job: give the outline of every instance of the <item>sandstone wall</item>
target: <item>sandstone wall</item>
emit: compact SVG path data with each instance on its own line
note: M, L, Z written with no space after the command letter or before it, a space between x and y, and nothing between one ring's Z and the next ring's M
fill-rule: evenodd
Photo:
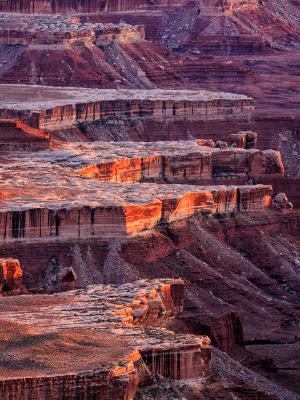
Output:
M0 44L7 45L17 45L30 46L32 47L38 45L55 45L70 46L79 41L89 46L93 44L100 46L106 45L114 41L115 41L121 44L126 44L139 42L145 40L145 32L143 26L132 26L124 24L112 25L104 25L100 24L94 28L87 26L83 29L74 30L65 28L65 30L58 26L55 26L56 21L53 21L53 28L43 29L43 25L40 29L34 29L29 26L24 28L20 26L18 29L4 28L0 29ZM64 19L61 23L65 23ZM74 24L75 29L76 24Z
M180 101L173 100L167 101L129 100L98 101L87 103L70 104L63 106L54 107L45 111L28 113L24 111L0 110L0 116L7 118L16 118L25 120L30 125L36 128L51 131L76 127L78 123L85 122L91 122L108 118L145 118L157 120L167 120L174 121L187 119L197 121L226 121L230 119L249 120L254 109L254 103L252 99L214 100L206 102Z
M79 0L75 1L65 0L56 0L51 2L48 0L27 0L23 1L17 0L1 0L0 5L0 11L20 12L29 13L62 13L79 12L84 13L132 11L155 9L187 4L186 0L159 0L155 1L145 0Z
M1 304L0 309L8 324L14 327L13 339L7 339L12 348L13 357L17 357L21 361L25 358L42 353L52 368L36 369L35 365L20 368L13 372L0 359L0 400L59 400L75 398L79 400L129 400L133 398L139 386L150 385L157 373L168 379L198 378L210 375L211 350L210 341L207 336L178 335L165 329L156 328L152 326L175 315L183 309L184 283L179 279L162 279L160 280L140 280L136 282L119 286L102 285L90 286L85 289L52 295L23 296L19 298L22 303L21 311L11 301L6 308ZM81 364L73 363L76 356L74 341L66 350L63 343L75 334L75 345L81 345L76 338L79 333L84 333L79 342L86 344L87 349L83 349L87 357L82 359ZM20 356L15 354L15 338L20 339L17 346L25 346ZM68 352L72 356L62 370L60 356L64 358ZM26 338L32 338L33 330L37 339L33 344L27 342ZM89 354L89 347L97 345L97 354ZM47 345L52 339L56 344L48 350ZM94 368L91 367L90 358L95 359ZM152 324L145 331L139 327ZM20 332L20 313L21 312L22 328ZM71 303L71 308L65 306ZM80 308L84 313L78 312Z
M0 215L0 241L23 240L33 240L82 238L125 235L130 235L154 228L156 224L166 221L173 221L189 217L199 212L208 213L239 211L254 211L269 208L271 202L272 186L258 185L257 186L223 187L204 188L190 193L167 194L149 203L128 204L123 206L106 206L93 208L89 207L59 208L55 209L39 208L10 211L1 210Z
M4 11L30 13L66 13L75 12L86 13L109 12L135 11L148 10L158 10L175 7L185 7L189 4L188 0L103 0L80 0L75 1L65 0L56 0L51 2L48 0L1 0L0 5L0 11ZM258 4L258 0L196 0L195 2L199 8L201 15L221 15L225 12L230 12L246 8L256 7Z
M123 373L123 376L114 375L111 371L87 371L86 373L65 375L65 376L42 377L8 380L0 381L0 397L4 400L34 400L38 399L43 400L61 400L65 398L75 398L79 400L91 399L108 400L112 399L121 400L130 400L137 389L138 383L137 371L134 369L127 374Z
M265 151L255 150L246 151L243 149L229 149L228 150L212 151L204 151L196 153L168 155L155 155L150 157L126 158L101 164L92 164L79 170L80 175L101 181L112 182L135 182L150 181L170 183L189 183L198 184L220 182L222 178L227 184L229 178L240 178L242 182L247 182L253 178L266 178L277 177L279 178L284 176L284 167L281 158L280 152L269 150Z
M31 150L39 150L49 148L50 144L50 139L48 134L40 130L31 127L19 120L0 120L0 151L7 151L18 150L22 149Z
M151 157L131 158L127 158L107 163L96 165L92 165L81 169L79 174L102 181L117 182L161 181L172 183L198 183L202 180L208 180L212 177L211 164L211 153L192 153L185 155L164 156L156 155Z
M241 10L242 9L249 9L254 8L258 6L259 2L258 0L198 0L196 1L200 11L200 15L215 16L223 15L224 13L228 13Z

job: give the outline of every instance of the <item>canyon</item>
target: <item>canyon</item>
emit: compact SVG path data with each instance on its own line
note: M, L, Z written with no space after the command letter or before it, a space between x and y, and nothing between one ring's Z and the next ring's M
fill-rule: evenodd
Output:
M88 0L82 1L0 0L0 398L4 400L155 400L296 400L300 394L299 375L300 162L299 131L300 77L300 3L292 0L139 0Z

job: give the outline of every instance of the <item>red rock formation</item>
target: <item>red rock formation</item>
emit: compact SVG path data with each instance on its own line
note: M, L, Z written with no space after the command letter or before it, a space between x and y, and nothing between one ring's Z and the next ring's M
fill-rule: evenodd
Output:
M248 121L254 108L253 100L244 96L238 96L228 93L215 93L204 91L196 91L148 90L141 91L129 90L105 90L87 89L83 91L70 88L54 88L38 86L18 86L2 85L0 95L1 101L8 103L0 109L0 115L4 118L20 118L25 121L31 126L38 129L55 130L71 128L82 122L89 122L109 118L149 119L160 120L183 120L187 118L197 121L225 121L235 119ZM28 100L37 93L38 97L35 101ZM20 105L19 96L23 97L23 101ZM18 93L14 92L17 87Z
M230 134L229 137L229 144L233 147L243 148L246 149L252 149L256 147L257 141L257 133L249 131L250 132L240 132L236 134Z
M293 207L292 203L288 201L288 199L285 193L278 193L274 198L272 202L272 206L276 209L281 210L279 211L291 210Z
M165 156L155 155L151 157L131 158L122 159L117 161L95 165L91 165L80 170L80 174L87 177L94 178L100 181L118 182L161 181L171 183L201 183L201 181L208 181L211 177L211 154L207 152L191 154L184 155L172 155Z
M21 289L22 283L23 272L20 265L19 261L11 258L5 259L0 259L0 294L8 295L15 294L19 294Z
M0 140L0 151L14 150L18 150L22 149L27 150L38 150L45 149L50 147L50 138L48 134L38 129L33 128L26 124L20 120L0 119L0 131L1 135Z
M93 0L89 0L85 2L72 2L65 0L58 2L54 2L38 0L26 0L25 2L7 0L2 1L0 11L35 13L63 13L78 12L82 13L113 12L129 11L150 10L177 7L185 7L189 2L186 0L158 0L154 1L144 0L103 0L97 1ZM197 0L197 5L199 8L201 15L221 15L225 12L230 12L246 8L252 8L258 5L258 0L244 1L246 0L225 0L220 2L215 0Z
M11 302L5 316L6 326L14 328L13 338L4 331L5 344L10 343L14 350L3 349L0 365L0 393L3 400L11 399L18 400L20 391L26 395L22 397L27 400L62 399L66 396L85 400L87 395L103 399L132 399L139 385L148 385L157 373L171 380L195 377L207 377L210 373L210 341L206 336L178 335L164 329L150 328L144 331L135 325L151 325L173 316L182 309L183 297L183 282L179 280L142 280L135 283L116 287L101 285L54 296L22 296L24 300L21 307L23 332L20 331L19 320L13 312L15 305ZM38 364L33 364L12 372L7 366L5 358L12 357L22 365L27 362L23 354L13 343L14 339L18 338L27 342L33 329L38 340L34 345L26 344L26 357L38 354L47 364L47 368L40 368ZM84 309L84 316L75 310ZM90 333L85 332L88 323ZM78 360L74 366L74 356ZM49 345L52 351L46 350Z
M38 240L54 238L58 239L81 238L131 235L154 228L157 223L187 218L197 213L211 214L216 212L247 211L263 210L269 208L271 203L272 187L265 185L230 187L219 186L203 188L194 186L188 187L179 187L169 185L161 190L158 184L155 189L159 192L147 200L142 200L139 205L138 200L132 200L132 204L124 199L124 203L91 207L87 205L62 207L57 206L46 208L37 199L37 203L29 208L20 210L9 210L0 212L0 240L5 241L24 239ZM10 199L4 199L2 203L6 209L9 208ZM143 187L151 191L155 188L153 183L149 186ZM105 196L107 190L114 189L107 186L101 196ZM126 193L127 186L121 189ZM144 193L142 185L140 194Z
M77 286L77 277L75 272L73 268L69 267L70 268L65 268L60 271L59 274L58 278L59 282L59 290L62 291L72 290L76 288Z

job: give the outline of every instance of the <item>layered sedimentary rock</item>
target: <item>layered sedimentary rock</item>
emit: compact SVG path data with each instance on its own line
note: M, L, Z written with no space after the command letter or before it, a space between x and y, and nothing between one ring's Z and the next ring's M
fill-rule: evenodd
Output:
M249 10L257 8L259 4L259 0L220 0L222 1L216 0L197 0L197 6L199 7L200 15L213 16L217 16L242 10L249 9Z
M146 143L132 144L128 143L119 144L105 143L62 145L60 150L52 150L30 153L6 154L1 170L2 182L0 186L1 232L1 240L29 239L33 240L55 238L65 239L134 234L154 228L158 224L189 217L199 212L207 214L223 212L261 210L268 208L271 202L272 187L268 185L250 185L238 186L212 185L215 179L227 183L226 176L239 176L241 183L247 183L252 176L260 177L268 173L272 176L282 176L284 170L267 169L269 164L261 151L240 149L222 150L215 148L199 146L196 142ZM225 170L235 156L237 160L234 164L235 170ZM273 167L280 158L280 154L275 153L278 157L271 158ZM142 153L144 157L136 158ZM122 159L126 153L128 158ZM212 186L202 186L208 183Z
M247 120L251 117L254 106L253 100L245 96L238 96L230 93L199 91L153 90L107 90L85 89L16 85L1 85L0 98L0 118L20 118L33 127L50 131L75 127L81 122L91 122L107 118L148 119L169 121L190 119L196 121L225 121L234 119Z
M38 129L33 128L29 126L20 120L4 119L0 120L0 151L27 150L39 150L49 148L51 140L48 134Z
M175 141L173 142L152 142L142 143L122 142L117 144L96 142L89 144L60 144L60 147L70 153L69 159L63 154L63 162L65 166L71 165L79 169L80 175L96 179L100 181L121 182L139 182L147 181L171 183L193 183L197 184L221 182L222 178L225 183L230 178L239 178L241 183L247 183L251 178L263 179L265 176L279 178L284 176L284 169L280 152L269 150L264 151L251 149L247 150L240 148L229 148L225 142L225 148L207 147L203 141ZM89 154L88 161L84 160Z
M18 260L10 258L5 259L0 259L0 295L3 294L8 295L13 294L17 294L21 291L23 273L22 269Z
M28 0L24 1L2 0L0 4L0 11L20 12L31 13L37 12L42 13L61 13L80 12L84 13L111 12L131 11L150 10L156 10L175 7L184 7L190 3L186 0L157 0L153 1L145 0L89 0L85 2L76 1L72 2L64 0L59 2L54 2L39 0ZM252 8L258 6L258 0L224 0L220 1L214 0L197 0L196 3L202 15L221 15L225 13L239 10L245 8Z
M60 239L98 237L134 234L153 228L160 222L176 220L189 217L198 212L207 213L262 210L270 207L272 191L272 187L267 185L242 186L238 187L232 186L227 187L223 186L208 187L144 184L119 185L113 184L102 184L82 185L80 180L69 180L69 187L60 185L59 189L53 189L48 185L46 195L32 188L30 197L30 187L27 193L21 193L21 189L4 190L4 194L9 197L0 202L1 211L0 216L1 240L7 241L20 239L33 240L56 238ZM71 186L81 185L81 192L78 187L75 192Z
M104 399L131 399L140 385L150 384L154 376L158 374L169 379L183 379L209 376L210 372L210 341L206 336L176 335L170 331L159 328L142 328L146 325L157 325L182 311L183 297L183 282L179 280L162 280L144 280L118 287L105 285L90 286L85 289L54 295L21 296L14 302L11 297L0 311L1 327L5 322L6 330L1 329L1 351L0 368L1 372L0 385L0 393L3 400L9 399L18 400L21 392L24 400L47 399L62 399L66 396L85 400L86 396ZM11 370L7 365L8 358L21 366L17 370ZM26 349L13 345L16 338L25 343ZM28 359L33 356L39 358L39 363L28 364ZM34 340L34 344L26 344L29 340ZM73 362L74 356L78 362ZM49 345L51 350L46 350Z
M27 46L38 49L42 46L51 50L51 46L61 46L67 48L78 42L90 46L94 45L99 46L107 45L113 42L123 44L133 43L143 41L145 37L144 28L141 26L132 26L124 23L114 24L104 24L80 23L79 18L58 16L49 18L44 16L26 16L2 15L0 18L0 45Z

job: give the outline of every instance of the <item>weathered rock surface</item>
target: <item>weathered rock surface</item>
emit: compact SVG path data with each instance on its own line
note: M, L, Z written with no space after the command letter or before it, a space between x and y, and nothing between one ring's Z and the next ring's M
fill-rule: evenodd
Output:
M267 175L275 178L284 176L284 168L280 153L272 150L244 150L240 148L228 148L227 143L225 148L214 147L214 141L191 141L157 142L123 142L115 143L111 142L75 143L61 143L56 145L62 150L52 153L54 158L66 167L71 166L79 171L80 175L96 179L100 181L123 182L136 182L143 181L174 183L193 183L197 184L212 183L218 178L218 184L223 177L225 183L230 178L238 178L245 183L252 178L262 179Z
M245 341L251 354L247 353L244 361L240 358L236 361L222 353L220 362L216 360L220 375L218 379L219 384L228 375L226 393L243 393L253 397L257 391L283 399L297 399L297 394L293 393L297 381L294 369L277 371L257 370L249 364L249 356L253 359L252 346L257 346L260 342L260 352L269 350L276 355L284 342L289 344L295 355L298 316L297 305L297 295L299 288L296 271L299 257L299 247L296 236L300 230L299 212L280 213L276 212L260 214L240 214L234 217L229 217L218 215L208 220L197 217L188 221L175 222L167 229L154 232L144 237L131 238L114 244L101 240L37 242L33 243L23 242L2 244L0 251L1 256L15 252L22 261L24 271L31 274L31 288L42 281L45 271L55 274L54 267L58 270L66 266L74 265L79 284L83 286L93 282L103 282L118 283L148 277L159 277L165 274L184 277L188 282L185 310L178 319L188 327L184 330L176 321L172 322L171 329L177 328L178 332L192 332L196 334L210 334L214 343L224 349L233 349L237 343L241 344ZM201 382L198 397L205 396L207 386ZM241 355L244 350L240 347L235 351ZM214 398L223 398L221 390ZM287 365L281 363L278 357L277 365ZM234 312L236 317L227 314ZM274 345L264 344L270 342Z
M187 218L199 212L207 214L218 213L261 211L269 208L271 204L272 187L268 185L228 185L200 186L185 183L195 183L199 185L203 180L212 184L215 175L225 182L224 177L240 175L242 183L246 183L250 176L264 176L267 172L282 177L283 170L268 167L270 163L266 161L265 153L257 150L232 149L225 152L219 149L200 147L196 142L169 142L164 149L163 144L121 144L82 144L64 145L61 150L11 154L7 153L1 168L2 181L0 187L0 229L1 241L23 239L34 240L56 238L65 239L134 234L154 228L158 224ZM118 159L112 169L112 163L105 163L99 167L94 167L102 159L105 152L108 160ZM181 184L140 183L146 178L150 181L164 182L164 176L166 182L180 182ZM267 151L267 160L271 159L271 165L277 165L275 161L280 160L280 153L272 158ZM146 155L143 163L134 156L140 153ZM230 169L232 161L236 154L238 159L235 163L235 170ZM121 158L126 150L129 158L124 163ZM191 148L200 153L191 153ZM158 155L150 156L153 152Z
M29 46L32 48L39 48L39 46L48 46L51 50L51 45L67 47L79 41L88 46L96 45L97 46L103 46L108 45L113 42L125 44L143 41L145 34L142 26L132 26L124 23L118 24L104 24L80 23L79 18L73 17L64 17L62 16L47 18L43 16L25 17L4 14L0 16L1 25L0 30L0 45L16 45Z
M240 148L251 149L255 148L257 143L257 133L255 132L250 131L246 132L240 132L236 134L233 134L229 135L229 142L232 147L236 147Z
M183 282L179 280L142 280L133 284L123 285L118 287L99 285L55 295L19 296L17 300L8 299L0 313L1 324L0 389L1 399L25 400L71 398L75 396L79 399L94 398L108 399L131 399L140 385L148 385L157 374L169 379L183 379L210 376L210 341L206 336L179 335L162 328L143 328L147 325L156 325L182 311L183 299ZM19 365L18 370L10 369L9 362ZM14 345L16 339L21 345Z
M0 119L0 151L27 150L32 150L32 151L44 149L49 148L51 140L48 134L38 129L33 128L29 126L20 120Z
M22 284L23 271L18 260L10 258L5 259L0 259L0 295L2 294L7 295L16 294L20 293Z
M229 93L215 93L204 91L149 90L106 90L66 88L18 85L19 86L1 85L0 98L0 116L4 118L20 118L34 128L52 130L72 128L81 122L91 122L109 117L122 118L142 118L170 120L184 120L188 118L197 121L243 119L249 119L254 108L253 100L244 96L239 96Z
M153 10L176 7L185 7L190 3L186 0L160 0L156 1L142 0L102 0L98 1L92 0L83 3L78 1L71 3L67 1L55 2L36 0L28 0L24 2L8 0L4 0L1 5L0 11L20 12L31 13L60 13L81 12L86 13L131 11L148 10ZM237 11L244 8L255 8L259 4L258 0L226 0L221 2L214 0L198 0L196 3L199 8L201 15L222 15L227 12Z
M281 211L287 210L291 210L293 207L292 203L288 201L288 199L285 193L278 193L274 198L272 201L272 206L276 209L280 210Z
M145 0L75 1L3 0L0 9L48 15L7 14L0 17L0 82L76 87L148 89L176 89L176 98L136 98L132 91L124 98L97 98L87 90L84 100L78 88L71 103L60 87L53 97L53 88L20 92L19 86L9 86L9 92L19 89L18 94L4 93L4 102L11 101L12 113L5 107L4 117L22 118L27 125L0 128L2 150L36 150L44 146L62 146L56 141L137 140L143 143L69 145L60 149L59 161L50 150L36 155L1 152L0 197L4 238L0 247L0 256L18 258L22 261L24 287L32 291L64 291L94 283L125 283L146 277L181 276L188 282L184 313L169 321L165 306L156 295L141 312L139 307L126 307L118 318L140 317L143 324L165 323L178 333L208 334L215 345L226 352L214 350L214 377L208 381L205 377L178 382L162 380L139 391L138 400L227 399L290 400L298 398L298 325L299 213L292 209L287 197L299 208L299 82L300 10L297 0L242 1L186 0ZM6 310L15 322L0 322L0 364L2 359L9 374L32 371L28 380L16 377L8 383L9 396L17 397L33 388L35 398L56 398L61 393L68 397L132 398L138 385L149 384L156 372L168 378L186 377L193 361L198 376L202 374L204 353L187 347L186 338L164 332L163 338L147 326L134 335L134 343L151 338L151 345L164 342L164 347L150 347L137 353L127 326L107 333L96 328L89 332L74 329L74 320L100 324L96 310L101 301L88 290L72 292L81 298L74 308L65 295L29 298L24 312L22 300L9 300L1 310L6 317ZM245 94L256 100L257 105L216 100L209 105L181 98L178 90L199 88ZM42 314L41 321L47 321L47 307L56 314L46 322L48 326L55 325L62 310L64 324L72 323L72 330L37 333L32 341L32 332L20 332L19 315ZM191 142L152 144L156 140L170 140L202 138L201 149ZM63 373L57 379L49 376L49 368ZM50 137L38 137L45 127L52 131ZM101 312L113 326L117 322L108 318L103 307ZM79 365L90 367L79 372L75 359ZM105 366L95 371L94 362ZM63 102L54 110L57 97ZM271 185L277 195L271 200ZM73 16L50 15L52 13L65 13ZM71 347L72 360L66 356ZM176 287L178 299L183 297ZM77 370L67 374L75 366Z

